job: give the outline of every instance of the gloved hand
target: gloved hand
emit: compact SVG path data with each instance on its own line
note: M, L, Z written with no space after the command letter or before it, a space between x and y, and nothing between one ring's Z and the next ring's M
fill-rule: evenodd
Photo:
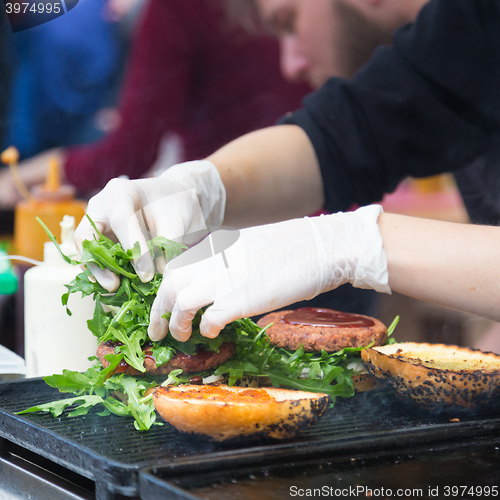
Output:
M265 313L301 300L309 299L348 282L359 288L372 288L380 292L390 293L386 258L377 221L382 208L376 205L361 208L354 212L299 219L230 232L221 230L212 234L205 240L168 263L164 272L164 278L151 312L149 335L152 340L161 340L169 330L176 339L185 341L191 336L193 316L200 307L211 304L202 317L200 328L202 335L212 338L217 336L224 326L235 319ZM169 323L162 317L167 311L172 313Z
M136 272L143 282L151 281L156 269L163 270L166 263L161 257L155 264L148 250L146 241L158 235L186 244L198 242L211 229L219 228L224 216L226 194L219 173L210 161L194 161L172 166L160 176L155 178L136 180L112 179L105 188L89 201L87 213L94 222L98 230L112 239L120 241L125 250L132 248L137 241L141 249L141 257L133 262ZM119 278L109 270L103 270L94 264L89 264L89 268L99 283L109 291L115 291L119 285ZM85 216L75 232L75 243L81 253L83 240L93 238L95 231Z

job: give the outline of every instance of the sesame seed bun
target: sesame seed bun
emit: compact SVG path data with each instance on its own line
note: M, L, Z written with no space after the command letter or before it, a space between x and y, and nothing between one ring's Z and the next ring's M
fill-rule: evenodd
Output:
M474 408L490 406L500 394L500 355L451 345L419 343L396 343L391 345L369 348L360 353L368 370L379 379L389 382L395 389L401 398L415 403L421 407L426 408L441 406L448 408Z

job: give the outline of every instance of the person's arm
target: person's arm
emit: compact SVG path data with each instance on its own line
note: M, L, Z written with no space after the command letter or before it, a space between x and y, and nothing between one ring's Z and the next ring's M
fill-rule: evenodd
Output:
M226 145L208 158L218 169L227 194L224 224L239 227L272 222L308 215L323 206L323 187L317 159L312 145L304 131L299 127L291 125L284 125L265 129L248 134Z
M389 275L389 284L392 290L418 299L500 321L500 265L498 250L500 246L500 228L496 227L453 223L416 218L392 214L381 214L378 222L387 259Z

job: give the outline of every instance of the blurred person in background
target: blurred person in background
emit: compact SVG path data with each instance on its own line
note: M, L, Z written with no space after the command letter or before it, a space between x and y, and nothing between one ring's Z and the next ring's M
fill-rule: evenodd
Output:
M8 104L10 92L12 71L11 49L12 39L12 34L6 13L2 11L0 13L0 145L5 143L5 137L8 127ZM0 207L0 235L8 234L12 234L13 230L13 219L11 210L2 210Z
M12 41L12 34L6 13L3 9L0 9L0 144L3 144L8 123L7 114L9 94L12 73L10 45ZM12 298L7 295L0 295L0 343L9 345L10 346L8 340L13 338L14 325L14 308ZM0 241L2 236L12 234L13 230L13 219L11 211L5 211L0 209Z
M101 188L112 178L123 175L133 178L141 177L152 167L158 157L162 140L173 135L180 138L181 150L179 160L198 159L244 133L272 124L284 113L299 107L303 96L310 90L307 86L286 83L279 72L277 43L267 35L252 36L229 24L220 1L206 0L150 0L146 7L131 50L128 69L119 100L118 113L108 115L109 127L113 128L104 138L90 145L68 149L52 150L29 160L20 165L21 176L28 187L43 181L47 166L47 158L55 156L62 160L65 180L77 187L81 193L92 193ZM0 202L5 206L12 206L20 199L8 171L0 179Z
M3 12L0 13L0 144L4 143L8 120L7 115L11 74L12 70L11 65L12 63L10 55L10 45L12 41L11 31L6 14Z
M116 23L106 17L106 3L101 0L85 0L76 9L50 22L13 34L15 70L10 101L8 134L4 145L15 144L23 159L51 147L87 142L101 135L93 125L94 114L111 100L120 61L120 50Z
M262 25L280 41L280 63L283 76L292 81L306 81L314 88L319 88L331 77L352 78L362 65L368 61L378 46L391 44L394 32L403 25L414 21L422 8L429 0L408 0L401 2L394 0L315 0L311 2L306 0L227 0L227 7L233 17L245 24L248 18L259 19Z

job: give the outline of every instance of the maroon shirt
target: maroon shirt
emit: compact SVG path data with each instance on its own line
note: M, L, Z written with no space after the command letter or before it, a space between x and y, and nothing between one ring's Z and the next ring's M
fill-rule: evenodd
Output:
M264 35L249 35L231 26L224 16L220 2L215 0L151 0L140 25L130 54L129 67L124 83L119 106L121 125L101 140L91 145L75 147L67 151L65 170L68 181L81 190L88 191L102 188L111 178L124 175L134 178L140 177L151 167L157 156L161 138L169 131L181 136L186 160L204 158L226 143L250 131L271 125L282 115L301 106L301 99L309 90L306 86L286 83L279 73L279 51L277 41Z

